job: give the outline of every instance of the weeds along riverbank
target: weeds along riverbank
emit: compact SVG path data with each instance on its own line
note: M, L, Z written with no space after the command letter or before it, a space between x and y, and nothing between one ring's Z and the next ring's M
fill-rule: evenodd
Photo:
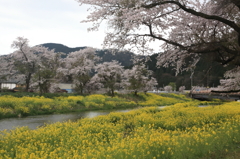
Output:
M205 107L197 107L198 102L194 101L187 101L183 103L178 103L166 108L162 109L155 107L147 107L135 110L125 113L114 113L89 119L82 119L76 122L65 122L46 125L35 130L31 130L27 127L16 128L15 130L0 132L0 158L9 159L7 158L30 159L51 159L59 158L66 159L68 158L77 159L81 158L86 159L94 158L101 159L130 159L134 158L139 159L148 159L163 158L168 159L217 158L223 158L227 153L235 151L240 142L240 102L234 102L225 103L221 105Z
M130 108L138 107L153 106L164 106L173 104L186 102L193 101L191 98L187 98L185 95L167 94L162 95L152 94L145 94L143 93L136 96L132 94L118 94L114 97L109 97L111 96L97 94L86 96L53 96L48 97L40 96L19 96L8 95L0 96L0 119L2 118L15 117L19 117L33 115L60 113L74 112L76 111L99 110Z

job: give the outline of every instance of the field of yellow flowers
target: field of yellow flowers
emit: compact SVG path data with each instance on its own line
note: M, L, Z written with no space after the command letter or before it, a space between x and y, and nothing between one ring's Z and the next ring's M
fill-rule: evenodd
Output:
M158 107L147 107L136 109L126 113L111 113L108 115L82 119L76 122L67 122L51 124L39 128L35 130L31 130L27 127L16 128L15 130L0 132L0 159L10 159L14 158L19 159L85 159L134 159L155 159L159 158L172 159L192 159L205 157L215 152L227 152L231 147L240 143L240 102L231 102L219 105L204 107L197 107L198 102L192 101L185 101L187 102L177 104L161 109ZM150 95L145 98L151 98ZM72 101L77 100L73 98ZM95 100L101 100L101 98Z
M122 97L114 96L116 97L111 97L104 95L94 94L96 95L82 96L73 96L63 97L47 98L39 96L33 97L27 97L27 96L19 98L20 97L6 96L0 96L0 118L23 116L44 114L59 113L78 111L106 109L114 109L127 108L131 108L139 106L159 106L168 105L176 103L188 101L191 100L182 95L176 95L176 97L164 97L159 95L153 94L140 94L139 98L142 100L136 101Z

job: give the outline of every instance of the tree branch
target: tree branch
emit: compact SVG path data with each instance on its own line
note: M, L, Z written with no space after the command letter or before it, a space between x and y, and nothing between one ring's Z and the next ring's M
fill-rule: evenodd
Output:
M200 12L198 12L192 9L188 8L180 3L181 2L173 1L162 1L164 2L151 3L153 4L146 5L142 5L143 8L147 8L148 9L152 8L156 6L167 4L174 4L181 8L183 10L193 15L201 17L206 19L215 20L219 21L229 26L235 30L239 35L240 33L240 27L234 22L218 16L214 15L210 15ZM236 1L235 5L239 3L239 2Z
M150 34L145 34L145 36L149 36L159 40L161 40L169 44L171 44L175 46L177 46L182 49L186 50L186 48L182 45L176 42L168 40L164 38L154 35L153 31L152 30L152 25L151 24L143 23L147 26L148 26Z

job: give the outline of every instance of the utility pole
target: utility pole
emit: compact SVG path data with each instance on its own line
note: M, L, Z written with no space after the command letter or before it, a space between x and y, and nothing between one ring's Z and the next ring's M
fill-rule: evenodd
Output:
M193 85L193 80L194 68L196 67L192 67L190 68L191 72L190 78L191 82L191 86L190 97L192 97Z
M191 81L191 91L193 88L193 79L194 69L191 68L191 73L190 77Z

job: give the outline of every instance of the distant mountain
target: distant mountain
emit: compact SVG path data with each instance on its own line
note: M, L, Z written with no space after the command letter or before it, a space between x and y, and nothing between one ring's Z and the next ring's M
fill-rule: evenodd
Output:
M97 56L101 57L101 62L112 62L110 61L115 60L122 64L125 67L129 67L133 64L132 62L132 58L139 55L126 51L117 52L114 54L111 53L110 50L96 50ZM65 57L71 52L79 51L80 50L85 48L87 47L79 47L71 48L62 44L52 43L44 43L39 45L49 48L50 50L53 49L56 51L54 52L62 52L66 54L65 56L61 56L64 58Z
M62 44L52 43L45 43L43 44L39 44L42 46L49 48L50 50L55 49L55 52L62 52L67 54L71 52L80 51L78 50L83 49L87 47L79 47L71 48Z
M140 56L130 52L126 51L117 52L113 54L108 50L99 50L97 51L96 51L98 56L102 58L103 59L99 62L112 62L110 61L114 60L118 61L121 65L125 67L129 67L133 65L132 59L135 57L142 57Z

